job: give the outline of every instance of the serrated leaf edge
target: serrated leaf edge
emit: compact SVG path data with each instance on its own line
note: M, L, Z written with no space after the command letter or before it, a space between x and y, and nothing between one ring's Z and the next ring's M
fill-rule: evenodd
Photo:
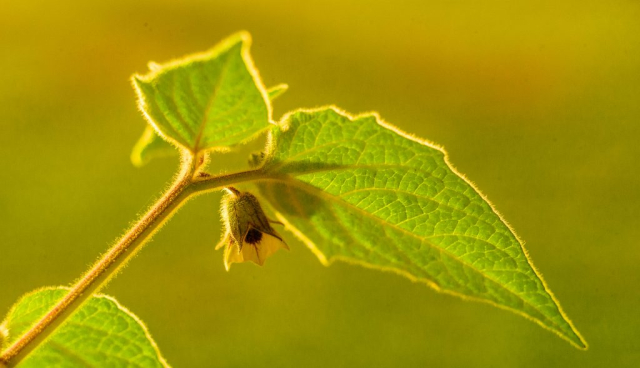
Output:
M285 228L291 232L305 244L316 256L324 266L329 266L336 260L369 268L398 274L407 278L414 282L424 283L438 292L458 297L464 300L486 303L498 308L512 312L534 322L543 328L552 332L579 350L588 350L588 344L571 320L564 311L561 305L548 286L542 275L533 264L528 252L524 246L524 242L487 197L478 189L474 183L456 169L449 159L449 155L443 147L425 139L407 133L382 119L377 111L370 111L354 115L334 105L327 105L309 109L303 108L294 110L285 114L278 123L281 130L286 131L289 127L287 123L291 115L298 113L318 113L329 109L352 120L369 117L374 117L379 125L396 133L405 138L442 152L446 164L452 171L466 182L490 207L508 229L514 236L529 265L542 284L546 293L551 297L563 319L567 322L582 344L582 346L560 332L549 327L541 321L513 308L498 304L492 301L469 296L452 291L443 289L430 280L419 278L405 271L389 267L376 266L342 256L333 256L329 258L308 238L279 212L273 209L278 220L285 224ZM275 153L275 143L271 130L267 137L266 156L263 162L268 162L270 157Z

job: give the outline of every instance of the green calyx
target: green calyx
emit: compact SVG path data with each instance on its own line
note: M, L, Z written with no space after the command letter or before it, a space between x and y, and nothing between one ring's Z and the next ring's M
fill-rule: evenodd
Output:
M268 219L256 197L249 192L241 192L232 187L227 187L221 202L221 211L222 221L226 231L221 242L217 245L216 249L226 246L224 259L225 267L228 271L231 264L251 261L259 265L263 265L266 259L281 248L288 249L288 247L281 237L270 225L272 221Z

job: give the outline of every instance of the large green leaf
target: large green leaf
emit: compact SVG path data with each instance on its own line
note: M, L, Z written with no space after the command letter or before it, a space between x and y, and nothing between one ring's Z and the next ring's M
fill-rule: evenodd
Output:
M18 367L23 368L40 368L45 367L68 368L105 367L165 367L169 366L161 355L156 345L143 324L137 317L123 307L115 300L107 296L94 296L65 322L50 338L27 357ZM38 320L69 291L65 288L47 288L30 293L21 298L12 308L3 324L9 329L9 340L16 339Z
M423 281L435 289L467 298L484 301L523 315L563 337L577 347L586 349L586 343L568 320L527 257L522 244L486 199L466 180L449 165L445 153L438 147L405 134L383 122L374 114L352 117L332 107L309 111L303 110L291 113L272 131L267 151L263 159L263 167L270 179L259 182L260 192L276 210L278 218L305 242L325 265L336 259L399 273L413 280Z
M131 161L135 166L140 167L144 165L154 158L173 156L178 156L178 150L170 143L162 138L154 129L151 124L147 124L143 133L133 148L131 156ZM284 84L280 84L268 89L268 96L271 102L284 93L288 89L288 85Z
M242 32L228 38L207 52L192 55L162 65L150 63L150 74L133 76L132 80L139 98L139 105L145 116L158 133L174 144L186 148L194 154L204 150L218 149L236 145L251 138L270 126L271 110L267 93L249 55L250 37L248 33Z

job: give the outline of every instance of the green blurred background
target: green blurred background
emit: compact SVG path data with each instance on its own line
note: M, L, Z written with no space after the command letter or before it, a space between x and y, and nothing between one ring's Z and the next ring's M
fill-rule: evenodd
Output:
M524 318L484 304L465 302L391 274L340 264L325 268L290 234L286 234L292 250L272 257L264 268L242 264L225 273L221 253L212 250L219 238L218 194L206 195L188 204L105 290L145 320L169 362L176 367L632 367L640 365L639 183L640 131L640 4L635 1L456 1L451 3L419 1L210 1L85 1L27 2L3 0L0 15L0 307L2 315L21 294L40 286L68 284L81 274L164 189L177 165L177 159L161 159L137 170L129 163L130 150L145 126L128 80L133 72L145 72L147 60L163 61L208 48L233 32L246 28L254 36L252 54L267 86L287 81L291 89L275 103L275 117L293 108L334 103L353 113L376 110L389 122L446 147L455 166L478 185L526 241L530 255L567 312L592 347L584 353ZM219 158L229 168L245 167L245 154L228 154Z

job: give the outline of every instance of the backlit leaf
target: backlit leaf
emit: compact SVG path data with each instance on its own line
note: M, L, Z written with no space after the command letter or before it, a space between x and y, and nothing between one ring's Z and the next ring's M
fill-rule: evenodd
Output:
M135 166L140 167L144 165L154 158L173 156L177 156L178 154L177 148L157 134L152 125L148 124L147 125L142 135L135 145L131 155L131 161ZM284 84L280 84L268 89L268 95L271 102L283 94L288 89L288 85Z
M384 123L374 114L352 117L332 107L315 110L300 110L285 116L279 127L272 130L263 166L269 178L258 183L261 193L276 211L279 219L306 243L325 265L336 259L374 268L392 271L426 283L437 290L491 303L529 318L580 348L586 348L586 343L568 320L527 257L522 244L485 198L466 180L449 165L446 155L440 148L407 135Z
M166 141L158 135L151 125L147 125L142 135L134 146L130 158L135 167L140 167L146 164L152 159L164 157L177 156L178 152L177 148L167 141Z
M150 63L150 72L145 75L135 75L132 79L139 98L139 105L145 116L154 129L167 140L196 154L202 150L221 149L236 145L250 139L270 126L271 110L267 92L262 83L250 57L249 50L251 41L248 33L242 32L228 38L207 52L192 55L164 64Z
M68 368L105 367L169 367L143 323L134 315L109 296L94 296L89 300L41 345L19 364L19 368L40 368L45 367ZM66 295L68 288L47 288L30 293L21 298L11 309L4 324L9 329L9 340L17 338L54 306L56 302Z

